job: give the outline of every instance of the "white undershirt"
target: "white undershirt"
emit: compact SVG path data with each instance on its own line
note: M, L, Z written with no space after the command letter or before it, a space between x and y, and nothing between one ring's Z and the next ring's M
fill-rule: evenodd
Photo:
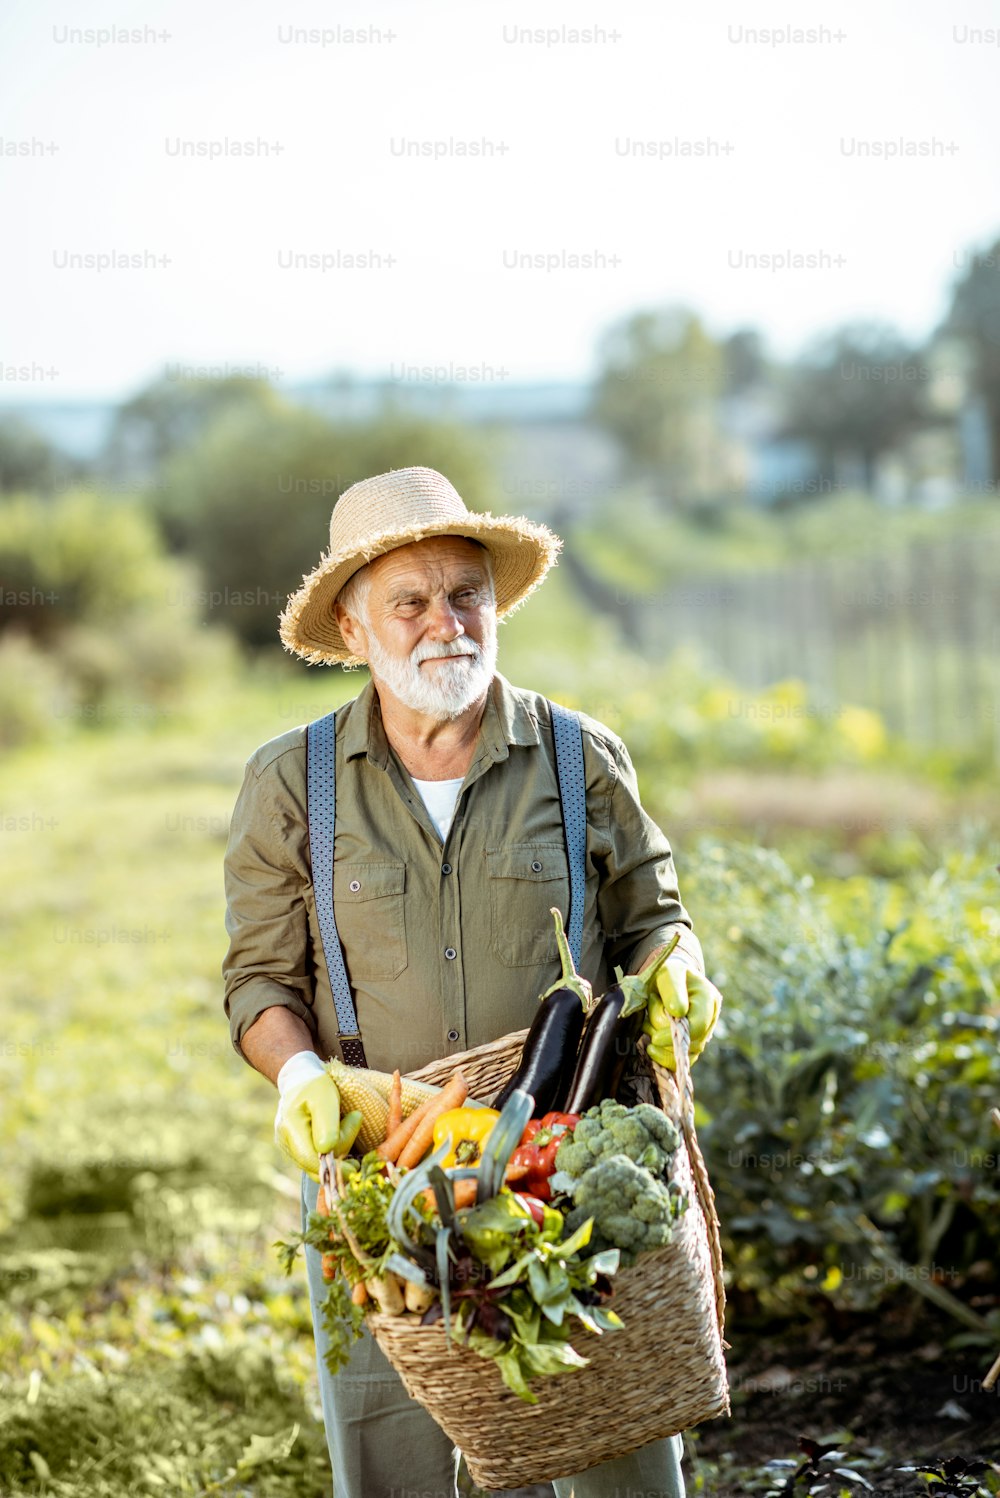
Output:
M459 778L433 781L413 778L413 782L419 791L430 816L438 830L443 844L446 840L456 806L460 789L464 781L464 776Z

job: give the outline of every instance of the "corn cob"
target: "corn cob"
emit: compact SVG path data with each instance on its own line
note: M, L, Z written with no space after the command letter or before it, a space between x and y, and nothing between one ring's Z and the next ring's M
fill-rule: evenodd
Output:
M327 1064L338 1085L344 1072L349 1073L351 1077L358 1078L388 1104L389 1089L392 1082L392 1074L372 1069L348 1068L341 1061L333 1059ZM440 1087L409 1079L405 1075L401 1077L402 1089L402 1110L404 1118L428 1098L440 1092ZM349 1094L341 1088L342 1096L347 1098Z
M367 1074L363 1069L348 1067L338 1060L332 1058L327 1064L328 1070L336 1084L341 1097L342 1108L360 1112L362 1121L355 1140L359 1149L364 1154L384 1141L388 1120L388 1102L366 1080Z

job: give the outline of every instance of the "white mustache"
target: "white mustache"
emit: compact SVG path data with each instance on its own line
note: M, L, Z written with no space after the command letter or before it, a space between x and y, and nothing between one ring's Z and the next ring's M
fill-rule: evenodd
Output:
M472 640L461 643L457 641L451 644L446 644L439 642L431 642L415 647L412 656L413 661L417 666L427 659L436 659L460 655L478 658L480 654L478 646Z

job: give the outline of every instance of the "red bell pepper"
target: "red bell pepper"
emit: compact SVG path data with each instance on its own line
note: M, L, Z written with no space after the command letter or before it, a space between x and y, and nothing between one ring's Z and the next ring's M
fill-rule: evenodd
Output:
M549 1112L541 1120L531 1120L526 1126L520 1143L513 1153L505 1174L505 1180L516 1184L529 1194L547 1202L552 1198L549 1178L556 1168L555 1159L559 1144L566 1131L574 1127L581 1115Z

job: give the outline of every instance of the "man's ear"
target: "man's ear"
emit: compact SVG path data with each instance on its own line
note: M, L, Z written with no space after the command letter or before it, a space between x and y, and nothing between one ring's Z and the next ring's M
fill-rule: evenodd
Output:
M367 638L363 628L354 616L352 616L341 602L337 601L334 605L334 617L347 647L352 654L362 659L366 657L367 645Z

